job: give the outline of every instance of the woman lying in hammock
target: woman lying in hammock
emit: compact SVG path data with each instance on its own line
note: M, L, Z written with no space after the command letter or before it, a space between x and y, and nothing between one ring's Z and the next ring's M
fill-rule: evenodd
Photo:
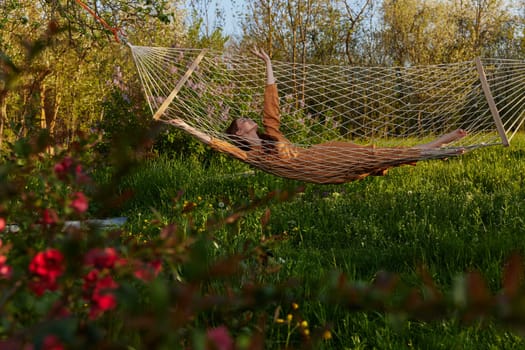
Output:
M263 122L265 133L261 133L258 129L258 125L254 120L247 118L239 118L234 120L226 131L233 144L216 139L211 139L210 146L219 151L228 153L241 160L254 165L266 171L283 177L316 183L342 183L364 178L370 175L385 175L389 168L407 164L414 165L418 160L443 158L464 153L464 149L438 149L442 146L466 136L466 132L460 129L444 135L429 143L407 148L377 148L373 146L358 145L350 142L334 141L319 144L306 148L293 145L280 131L280 122L279 99L271 61L268 55L262 50L255 48L252 53L262 59L266 65L266 85L264 97Z

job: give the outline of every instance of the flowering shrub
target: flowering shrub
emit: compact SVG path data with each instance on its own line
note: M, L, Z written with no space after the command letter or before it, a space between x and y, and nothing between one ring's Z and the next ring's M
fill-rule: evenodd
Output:
M472 272L458 278L451 293L441 292L424 268L420 270L421 286L406 286L396 274L378 273L372 284L351 282L342 274L336 274L323 284L324 290L305 296L296 280L265 285L263 276L274 274L280 269L268 263L269 254L263 242L241 242L239 251L219 252L215 247L214 231L225 225L237 223L245 214L272 201L283 201L292 197L285 191L271 192L235 210L224 200L217 202L221 215L196 228L192 216L203 204L174 198L175 207L188 223L150 221L150 235L129 231L127 227L102 228L88 221L100 213L112 212L114 203L125 201L126 194L116 192L118 179L133 165L135 159L127 159L131 152L95 142L94 148L120 157L113 165L92 157L93 140L81 137L66 151L56 150L54 157L47 152L54 143L44 134L17 142L0 165L0 349L155 348L228 350L239 349L262 349L269 344L280 344L285 348L313 348L336 337L328 325L312 322L302 315L300 306L312 300L322 300L341 309L396 313L403 318L430 320L456 317L465 323L487 318L511 324L513 328L525 329L524 269L520 256L512 256L503 270L502 289L493 294L479 273ZM106 128L115 135L123 134L121 126L139 130L137 121L123 118L133 116L133 105L108 101ZM111 183L98 185L90 176L93 168L112 168ZM260 221L262 226L269 225L270 211L266 209ZM338 201L338 191L329 196L322 195L327 201ZM277 334L277 339L267 339L270 333ZM118 90L112 98L122 97Z
M99 186L90 177L91 164L101 164L80 153L47 156L43 145L21 154L14 152L12 158L0 166L0 172L9 174L8 180L0 183L0 306L3 319L0 334L0 349L23 348L62 349L66 348L128 346L139 348L163 346L174 348L219 349L260 349L265 346L267 333L276 334L284 348L314 348L318 342L332 342L333 334L327 325L311 322L302 315L300 305L311 298L351 310L366 310L396 313L410 318L427 320L457 317L466 322L490 317L520 327L525 326L525 315L518 306L525 300L523 278L525 269L519 256L512 256L503 270L502 291L492 293L479 273L471 272L459 279L450 294L441 292L424 268L420 270L421 286L407 287L395 274L378 273L372 284L350 282L342 274L330 279L321 295L304 296L296 281L284 281L280 284L267 285L261 276L274 274L280 267L269 264L264 242L244 242L240 251L221 252L215 249L214 231L222 226L236 222L245 214L272 201L286 201L293 193L274 191L235 210L225 211L225 206L217 205L218 215L205 226L193 227L191 215L202 206L197 203L181 200L176 207L189 224L181 227L175 222L149 221L155 233L145 236L130 233L126 227L103 228L90 223L95 197L102 203L114 203L119 194L108 190L117 186ZM263 226L270 224L270 210L265 210L260 221Z
M118 285L109 274L103 275L97 269L90 271L84 278L84 284L83 288L85 292L84 298L89 301L90 305L89 318L94 319L100 316L103 312L114 309L117 305L117 301L113 291L117 289Z
M6 263L7 259L6 255L5 254L9 251L8 246L7 249L1 245L3 245L1 239L0 241L0 279L5 279L9 280L11 278L12 272L12 267L10 266ZM3 229L1 230L5 229L5 225Z
M164 225L152 222L158 233L143 239L136 239L123 227L104 228L91 224L93 196L106 203L119 194L100 187L90 178L90 164L101 164L82 150L82 144L89 144L88 140L80 140L74 153L46 155L47 143L37 144L30 140L31 148L16 147L12 157L0 168L9 169L9 180L0 184L0 193L7 194L0 199L0 310L5 318L4 328L0 328L0 348L30 348L55 349L117 345L112 339L119 339L118 343L141 348L161 344L175 347L191 347L198 338L205 348L231 350L239 348L261 347L263 343L264 319L270 305L280 302L289 286L267 286L256 283L257 275L266 269L257 244L246 244L243 253L219 254L214 250L213 231L226 223L235 222L245 213L270 200L287 198L285 193L273 193L230 214L209 222L207 230L187 226L183 233L174 222ZM188 219L199 206L185 201L180 203L179 210ZM241 320L251 331L239 337L231 326ZM238 277L245 279L244 287L232 289L229 281ZM212 314L231 315L218 323L209 323L208 318ZM216 285L213 289L203 288L209 283ZM17 149L26 149L26 153L17 153ZM226 297L223 290L231 290Z

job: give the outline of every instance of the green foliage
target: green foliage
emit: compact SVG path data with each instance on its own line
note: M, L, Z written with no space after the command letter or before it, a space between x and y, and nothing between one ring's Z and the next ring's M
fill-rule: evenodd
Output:
M72 113L68 129L73 136L68 148L57 147L57 138L48 130L22 137L10 144L0 168L0 348L138 348L231 349L235 349L292 348L338 349L343 348L523 348L525 341L516 335L523 331L523 256L524 172L523 134L516 138L518 148L481 150L447 162L430 162L392 170L390 176L335 186L306 185L256 172L237 162L209 155L206 147L192 143L176 132L158 145L163 153L174 146L178 152L199 154L192 157L151 157L152 138L159 130L140 119L145 107L136 96L127 100L130 84L107 85L106 65L114 56L80 56L94 65L82 66L81 73L105 72L93 78L105 96L103 128L112 137L101 144L96 133L87 137L76 133L81 113ZM66 60L62 45L54 46L52 54L44 49L60 37L34 32L35 45L2 56L2 75L15 86L22 87L19 96L31 96L26 88L51 83L30 74L28 81L37 85L19 84L23 57L39 53L77 72L76 60ZM93 220L107 215L126 216L129 221L122 227L102 227ZM67 90L56 68L54 91ZM69 111L89 110L95 98L75 109ZM220 46L223 39L220 32L211 39ZM86 25L68 32L88 33ZM85 52L80 44L74 53ZM101 146L102 154L91 150ZM92 81L82 80L87 88ZM9 101L22 101L12 96Z
M145 102L136 96L130 96L127 92L115 87L109 93L107 97L102 104L102 108L104 114L100 122L97 126L98 130L103 133L101 142L97 144L97 150L105 154L109 152L110 148L114 146L118 143L122 143L124 139L137 139L141 135L145 135L144 131L149 129L151 122L149 117L150 111Z
M409 63L415 65L447 62L464 60L468 57L482 56L491 57L512 57L517 54L510 43L517 41L509 31L511 24L514 20L513 15L502 1L488 1L482 4L469 1L465 2L435 3L411 0L385 1L382 6L383 20L388 28L381 33L384 47L388 48L388 53L395 64L402 65ZM480 26L485 29L480 31Z
M217 155L205 145L183 131L177 129L164 126L161 132L155 141L154 148L156 152L165 156L194 160L205 163L209 163Z
M273 285L296 279L299 284L288 289L291 300L300 304L300 317L320 333L329 324L333 338L319 348L404 348L408 343L417 348L450 348L459 337L462 348L497 347L520 347L524 341L512 332L500 329L503 325L521 329L521 316L505 314L505 301L500 296L522 277L519 266L519 260L508 259L516 253L524 254L525 250L520 234L525 214L521 201L523 195L523 135L518 135L510 148L495 147L476 151L456 159L420 163L416 166L393 169L389 175L347 184L326 186L308 185L292 201L260 207L233 226L217 231L216 238L221 249L231 251L240 248L246 240L260 240L266 252L271 252L266 261L279 268L275 274L258 276L260 281ZM225 170L224 164L212 163L205 168L198 163L176 160L158 159L150 162L122 183L123 189L134 188L137 199L132 213L141 212L141 220L152 220L142 208L155 207L161 216L182 222L183 217L174 211L172 198L177 198L177 203L194 203L193 223L204 230L208 221L215 216L223 217L246 198L277 188L297 188L300 184L256 172L246 176L248 168L235 161L225 162L239 168ZM283 320L269 328L267 338L270 348L301 340L300 330L285 322L291 305L282 303L279 315ZM469 303L482 295L485 301ZM435 294L428 294L432 287ZM148 178L154 185L148 186Z
M115 119L123 117L127 120L141 117L144 103L133 99L141 92L128 47L121 44L114 44L113 33L105 27L75 2L45 2L41 4L25 0L3 2L0 6L0 17L2 21L0 28L0 75L4 84L0 83L0 149L2 149L2 137L13 136L6 139L12 141L31 132L38 133L41 128L46 128L60 144L66 145L76 132L87 132L96 127L102 116L111 119L103 121L109 128L119 126ZM184 35L180 10L171 2L131 1L123 0L109 3L102 1L95 6L87 0L86 5L94 8L98 16L115 29L126 27L128 38L143 44L171 45L173 41L181 41ZM130 91L115 91L114 77L116 68L120 70L119 88L126 86ZM133 104L135 116L127 115L125 111L130 112ZM132 101L122 101L125 92ZM131 126L137 126L141 121L137 119ZM112 115L103 112L100 108L106 108Z
M171 209L180 214L179 221L164 222L161 217L148 222L147 228L132 232L133 224L127 228L105 228L89 221L91 198L99 200L98 205L111 204L118 195L117 187L100 186L88 176L94 168L100 166L100 158L91 158L92 153L85 151L94 141L81 139L71 153L48 156L44 153L52 142L48 134L38 138L22 140L16 144L8 161L0 167L1 182L0 187L0 271L2 324L0 347L22 347L28 344L50 348L52 344L66 344L71 347L98 347L122 345L141 348L159 345L179 348L191 343L193 337L201 337L206 342L215 342L211 336L201 331L225 324L237 329L231 322L245 323L246 317L253 318L248 324L261 320L266 306L283 297L282 287L259 285L252 268L262 273L266 268L258 262L259 246L254 242L246 242L241 250L228 253L217 250L213 228L237 221L244 213L253 211L256 206L267 204L277 196L270 195L252 204L243 205L235 212L219 217L210 212L209 228L196 227L193 217L197 204L175 200ZM250 326L245 333L247 344L263 344L256 327ZM130 160L124 160L128 152L119 152L120 162L111 168L117 175L129 168ZM238 297L224 298L222 293L230 288L229 282L241 280L247 285L234 290ZM278 201L286 199L285 193L276 197ZM225 334L230 340L229 330L223 330Z
M224 31L225 9L219 7L220 3L213 3L208 0L193 0L187 3L188 11L187 40L189 47L216 49L222 51L230 37Z
M204 19L196 17L194 17L193 23L188 29L188 34L187 38L189 47L196 48L208 48L212 49L223 50L225 45L229 38L226 34L225 36L221 28L214 28L212 32L208 34L202 34L203 28Z
M241 45L248 47L255 43L270 52L273 58L290 62L330 64L397 65L408 66L470 60L475 56L515 58L524 56L522 40L523 13L511 4L504 1L495 0L485 1L460 1L386 0L377 2L340 0L310 2L291 0L249 0L247 4L246 16L241 24L245 35L240 39Z
M525 250L520 234L523 213L523 134L515 138L516 148L479 150L456 159L422 163L392 170L388 176L341 185L307 185L251 171L237 161L216 159L205 166L199 162L166 157L152 158L142 161L125 147L112 150L109 158L92 158L98 153L88 152L96 138L79 138L74 149L48 157L44 151L53 143L48 134L16 143L7 162L0 167L1 268L3 345L39 344L57 342L73 347L96 346L203 348L216 341L215 331L228 343L236 342L238 348L398 348L409 344L417 348L450 348L459 337L463 348L524 346L524 341L510 330L523 328L525 320L521 307L524 270L521 257ZM128 216L127 225L110 229L90 224L94 212ZM53 265L36 269L37 257L44 252L62 257ZM105 295L96 292L101 280L92 276L105 277ZM12 232L5 224L16 223L20 231ZM45 280L52 271L59 274L56 279ZM138 152L136 140L128 140ZM64 225L71 220L80 225Z

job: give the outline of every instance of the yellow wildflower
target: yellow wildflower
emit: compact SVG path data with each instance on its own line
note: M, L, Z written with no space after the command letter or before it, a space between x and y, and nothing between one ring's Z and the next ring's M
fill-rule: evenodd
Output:
M330 340L332 338L332 334L331 334L330 330L326 330L324 331L322 336L324 340Z

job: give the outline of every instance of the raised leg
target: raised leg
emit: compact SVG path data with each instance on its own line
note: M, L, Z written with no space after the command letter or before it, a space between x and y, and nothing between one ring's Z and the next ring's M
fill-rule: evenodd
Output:
M453 131L442 136L435 140L428 143L417 146L415 148L426 149L439 148L447 144L460 139L466 136L467 134L466 130L461 129L457 129Z

